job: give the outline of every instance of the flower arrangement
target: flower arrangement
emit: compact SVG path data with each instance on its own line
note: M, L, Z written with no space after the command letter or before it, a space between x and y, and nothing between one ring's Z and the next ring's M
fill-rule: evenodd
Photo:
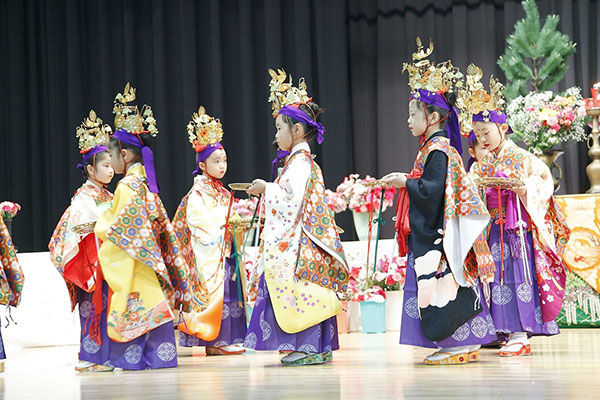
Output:
M385 255L379 259L374 273L361 266L351 266L348 287L349 288L348 297L353 301L363 301L367 300L382 301L386 298L385 291L400 290L403 286L405 281L406 271L406 257L395 256L391 258Z
M378 303L382 303L385 301L386 297L385 291L381 287L377 286L373 286L363 291L356 296L356 301L373 301Z
M326 189L325 192L325 198L326 202L334 213L339 213L345 211L347 208L347 203L341 193L336 192Z
M584 101L579 87L571 87L562 94L556 94L550 91L546 91L538 93L532 92L524 96L520 96L511 101L507 108L508 122L518 137L528 146L528 150L534 154L539 155L546 151L550 150L556 145L570 140L581 142L587 138L585 128L587 118Z
M337 187L336 192L341 195L346 202L348 208L355 212L378 212L380 207L381 194L382 188L380 187L371 188L365 185L365 183L375 181L376 179L368 175L362 180L358 174L351 174ZM383 203L382 211L393 205L394 199L396 192L396 188L386 188Z
M386 254L378 260L375 272L373 276L373 280L386 291L399 290L404 286L406 275L406 257L394 256L390 258Z
M236 213L243 219L252 218L258 202L258 198L253 196L247 199L234 199L233 210Z
M21 209L21 207L18 203L8 202L10 201L5 201L1 203L0 204L0 215L1 215L3 219L10 219L14 218Z

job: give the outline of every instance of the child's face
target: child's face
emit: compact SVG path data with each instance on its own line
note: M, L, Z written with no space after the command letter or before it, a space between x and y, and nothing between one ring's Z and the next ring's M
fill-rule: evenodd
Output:
M211 154L206 160L205 162L200 162L199 166L201 170L206 172L212 177L219 179L222 179L225 174L227 170L227 158L226 153L224 149L218 149Z
M477 138L477 142L479 142L486 150L491 151L497 150L504 140L508 126L505 124L496 125L498 124L491 122L478 121L474 123L474 128L473 130Z
M418 107L420 102L414 99L409 102L409 117L407 121L409 130L410 130L413 136L418 137L424 134L427 128L427 122L425 117L425 113L423 109Z
M275 140L279 148L286 151L291 151L294 140L293 132L283 115L278 115L275 121L277 132L275 136Z
M473 146L469 148L469 155L475 159L476 161L480 161L489 151L488 149L481 144L480 144L478 140L473 141Z
M111 158L110 154L106 152L97 153L96 157L95 168L91 166L88 166L88 176L105 185L109 184L114 176L114 172L113 168L111 164Z
M95 155L92 163L85 166L88 179L96 182L101 184L108 185L111 181L114 176L114 171L111 164L111 157L109 152L100 152Z

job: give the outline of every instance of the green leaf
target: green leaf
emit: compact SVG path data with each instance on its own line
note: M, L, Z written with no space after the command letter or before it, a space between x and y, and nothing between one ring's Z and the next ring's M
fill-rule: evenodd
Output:
M507 46L503 55L499 57L497 63L504 73L507 79L505 95L509 97L517 94L526 95L528 86L539 91L550 88L565 76L567 59L575 53L575 44L571 42L568 36L561 33L557 30L560 19L557 15L547 15L542 27L539 12L535 0L526 0L521 2L527 17L515 23L514 31L506 40ZM536 63L536 71L531 67Z

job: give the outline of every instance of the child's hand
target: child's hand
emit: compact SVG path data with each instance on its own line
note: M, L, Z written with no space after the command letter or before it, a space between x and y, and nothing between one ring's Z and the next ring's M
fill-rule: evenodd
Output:
M407 178L405 173L393 172L383 177L381 180L388 185L391 186L398 188L402 188L406 187L406 182Z
M521 196L525 196L527 191L525 186L520 186L518 187L512 188L512 191L516 193L517 195Z
M393 177L398 177L396 176L403 174L399 172L393 172L391 173L390 173L381 178L382 181Z
M265 192L266 185L266 181L265 181L261 179L256 179L252 182L252 186L246 190L247 194L258 196Z

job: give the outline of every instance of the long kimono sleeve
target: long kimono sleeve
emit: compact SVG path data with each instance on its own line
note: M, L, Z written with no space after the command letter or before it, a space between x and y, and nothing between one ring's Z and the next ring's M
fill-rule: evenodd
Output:
M97 221L101 213L100 209L92 197L83 193L79 193L73 199L70 205L61 218L53 234L52 240L49 245L52 262L62 270L66 265L78 255L80 242L82 237L73 231L73 227L83 224Z
M304 157L297 155L292 158L277 182L266 184L264 196L265 224L261 236L264 241L264 251L260 253L259 271L270 268L267 264L276 266L278 273L291 279L294 275L295 265L298 258L298 254L302 225L301 221L303 201L307 182L311 171L310 161Z
M547 226L545 219L554 190L552 175L548 167L540 160L536 157L529 155L525 161L525 167L526 175L523 180L526 188L526 194L520 197L524 204L532 220L538 229L545 244L556 251L555 243L553 238L552 229Z
M301 205L305 192L306 184L310 175L311 169L311 165L304 159L299 157L293 159L287 169L285 174L281 176L279 182L267 183L265 191L265 201L273 204L277 204L283 202L288 202Z
M112 206L101 215L96 223L94 231L97 237L104 242L108 231L114 223L116 218L122 210L130 201L135 192L128 186L124 184L118 184L114 196Z
M311 171L311 166L309 161L302 157L294 157L280 178L278 182L271 183L267 183L264 196L265 206L265 225L270 227L265 230L265 235L274 234L273 238L281 237L279 234L289 231L298 226L297 218L301 213L306 187Z
M221 243L224 232L223 225L225 224L228 207L216 204L215 200L203 195L198 190L193 190L188 198L187 211L187 223L190 228L192 236L197 240L204 244L209 244L213 242Z
M410 201L409 212L413 252L416 258L435 248L441 251L442 247L441 240L434 246L435 239L442 236L437 231L443 226L444 216L444 198L448 157L444 152L436 150L428 154L423 170L422 176L418 179L407 179L406 186Z

